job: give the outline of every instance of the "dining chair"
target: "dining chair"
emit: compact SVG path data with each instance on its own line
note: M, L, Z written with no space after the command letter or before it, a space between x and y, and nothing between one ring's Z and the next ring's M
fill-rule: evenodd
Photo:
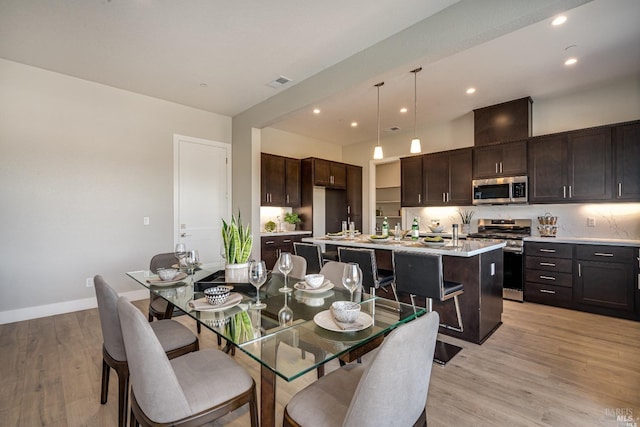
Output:
M388 335L368 364L349 364L329 373L295 394L284 409L283 426L287 427L298 426L313 427L318 426L348 426L352 427L383 426L426 426L426 406L439 319L438 312L431 312L397 328Z
M301 256L306 259L307 264L306 273L311 274L319 273L323 265L321 250L320 245L316 244L300 242L294 242L294 251L295 255Z
M464 285L461 283L444 280L442 259L441 255L403 251L395 251L393 257L396 288L398 292L409 294L414 311L416 306L415 297L425 298L425 306L429 312L433 311L433 300L442 301L453 299L458 325L458 327L441 323L441 327L463 333L464 329L458 297L464 292ZM438 340L435 361L445 365L462 348Z
M391 287L396 303L398 300L395 285L393 281L394 277L392 271L378 269L375 256L375 250L366 248L355 248L339 247L338 251L340 262L346 263L353 262L359 264L363 274L362 286L366 289L372 289L372 293L379 289L385 292L388 292L387 286Z
M170 319L173 315L174 306L164 299L150 291L150 300L148 312L148 319L151 323L155 317L159 320L166 319ZM157 274L158 270L162 268L172 268L170 267L178 262L174 253L162 253L152 256L150 263L150 270L152 273Z
M121 322L122 334L131 373L131 426L199 426L209 423L249 403L251 426L258 426L257 399L255 382L250 375L227 354L217 349L207 349L192 353L170 360L165 353L160 342L141 312L123 296L117 300L117 307Z
M95 275L94 280L94 286L97 300L103 338L103 355L101 393L101 404L107 404L110 369L115 370L118 376L118 426L126 426L129 386L129 367L122 334L120 320L117 309L118 293L99 275ZM164 319L150 324L150 329L157 337L163 351L170 359L199 350L199 342L197 337L183 325L173 320ZM156 385L160 388L164 385L160 382Z
M301 256L295 255L293 254L291 255L293 267L289 275L291 277L301 279L307 274L307 263L306 259Z

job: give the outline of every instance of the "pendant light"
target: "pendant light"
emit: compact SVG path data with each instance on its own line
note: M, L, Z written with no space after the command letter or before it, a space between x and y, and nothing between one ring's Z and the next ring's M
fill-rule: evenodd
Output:
M377 89L377 144L375 147L374 152L373 159L380 160L378 159L383 159L383 152L382 148L380 144L380 88L385 82L381 82L374 85Z
M423 67L419 67L411 71L414 75L414 137L411 142L410 153L421 153L421 144L420 140L417 135L417 73L421 71Z

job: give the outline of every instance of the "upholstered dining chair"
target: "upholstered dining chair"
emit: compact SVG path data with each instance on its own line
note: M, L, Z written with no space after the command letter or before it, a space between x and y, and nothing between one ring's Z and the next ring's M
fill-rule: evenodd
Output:
M323 265L321 250L320 246L316 244L300 242L294 242L294 251L295 255L301 256L306 259L307 264L306 273L311 274L319 273Z
M313 427L318 426L347 426L351 427L386 426L426 426L426 406L439 319L437 312L431 312L396 329L388 335L368 364L348 364L322 377L294 395L285 408L283 423L284 427L297 426Z
M395 286L393 282L393 272L385 270L378 269L375 256L375 250L366 248L356 248L338 247L340 262L346 263L353 262L358 264L362 270L363 278L362 285L365 289L369 290L373 289L388 292L387 286L391 287L395 300L398 301Z
M169 360L162 347L161 343L140 311L124 297L120 297L117 302L126 352L131 373L131 426L198 426L207 424L248 403L252 426L258 427L258 419L256 389L255 382L249 374L228 355L218 349L206 349Z
M173 315L174 306L164 299L150 291L150 300L148 312L148 319L151 323L155 317L159 320L166 319L170 319ZM171 268L171 266L177 263L177 260L174 253L163 253L152 256L150 263L150 270L152 273L157 274L158 270L162 268Z
M303 278L307 273L307 263L306 259L301 256L295 255L291 255L292 260L293 268L289 274L289 277L297 278L299 279Z
M117 307L118 296L114 289L108 285L101 275L95 275L94 280L94 286L98 304L98 308L103 338L103 355L101 393L101 404L107 403L110 369L114 369L118 376L118 426L126 426L129 386L129 370ZM150 327L160 343L162 350L170 359L199 349L199 342L197 337L183 325L173 320L164 319L160 321L152 323ZM162 387L162 382L158 382L158 386Z

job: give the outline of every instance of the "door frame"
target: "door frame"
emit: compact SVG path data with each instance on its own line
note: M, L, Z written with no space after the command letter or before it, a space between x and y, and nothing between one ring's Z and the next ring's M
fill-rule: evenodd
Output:
M173 217L174 221L173 234L174 246L179 240L180 232L179 209L179 153L179 145L180 141L184 141L190 143L205 145L225 149L226 155L227 195L227 210L226 217L230 219L232 211L232 153L231 144L227 143L182 135L174 134L173 137L173 179L174 183L173 200Z

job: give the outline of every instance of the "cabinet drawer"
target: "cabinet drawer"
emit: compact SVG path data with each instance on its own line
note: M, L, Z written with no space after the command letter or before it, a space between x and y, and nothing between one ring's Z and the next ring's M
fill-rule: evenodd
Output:
M553 258L539 257L527 256L525 263L527 269L535 269L539 270L560 272L567 273L572 273L572 259Z
M629 263L634 263L634 254L637 250L637 248L629 247L609 246L599 245L576 245L576 259L589 261L606 262Z
M572 258L573 250L573 245L569 244L548 243L538 242L525 242L525 253L529 256L541 256L549 258Z
M551 285L555 286L566 287L572 287L572 275L569 273L563 273L552 271L537 270L531 269L527 269L525 273L525 278L527 282L532 282Z
M526 301L536 302L553 305L557 304L564 305L571 303L572 299L572 290L571 288L540 284L526 281L524 289L525 297Z

